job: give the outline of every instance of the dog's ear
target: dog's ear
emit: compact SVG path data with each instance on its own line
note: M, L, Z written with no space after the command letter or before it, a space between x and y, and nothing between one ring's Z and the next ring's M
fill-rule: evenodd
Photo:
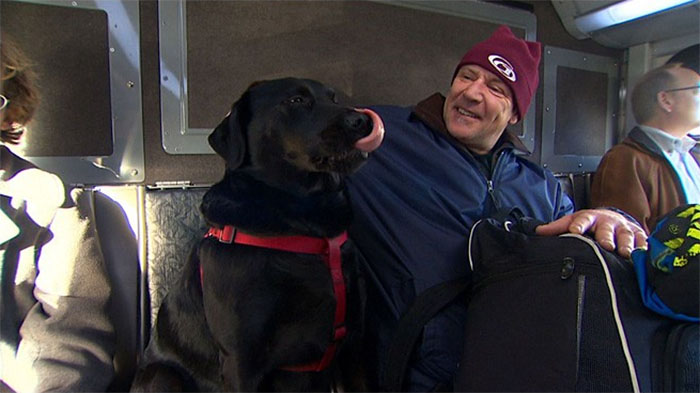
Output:
M208 142L215 152L225 159L227 169L235 169L239 167L243 164L247 152L246 129L249 120L248 101L249 93L247 92L234 104L231 111L214 130L208 137Z

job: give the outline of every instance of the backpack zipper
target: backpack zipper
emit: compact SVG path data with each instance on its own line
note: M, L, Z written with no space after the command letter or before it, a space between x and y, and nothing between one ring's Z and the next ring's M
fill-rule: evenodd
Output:
M477 281L474 287L475 291L486 285L514 278L522 277L544 273L558 273L561 275L562 269L567 262L563 259L562 261L550 262L540 264L530 265L514 268L508 268L507 271L495 272L482 279ZM596 265L590 265L576 264L575 268L577 275L602 275ZM562 280L568 280L570 276L566 278L562 278ZM478 268L475 270L478 272Z

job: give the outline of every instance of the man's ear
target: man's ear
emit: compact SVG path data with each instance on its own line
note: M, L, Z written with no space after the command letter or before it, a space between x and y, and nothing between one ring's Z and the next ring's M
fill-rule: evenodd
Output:
M519 115L516 109L514 109L510 119L509 120L509 124L513 125L517 123L520 119Z
M231 111L221 122L208 137L208 141L213 150L225 160L227 169L235 169L241 166L246 156L247 148L246 133L247 125L250 119L248 108L249 93L246 91L236 103L232 107Z
M657 103L662 110L663 112L670 113L672 110L673 103L673 99L672 96L665 91L661 91L657 93L656 98Z

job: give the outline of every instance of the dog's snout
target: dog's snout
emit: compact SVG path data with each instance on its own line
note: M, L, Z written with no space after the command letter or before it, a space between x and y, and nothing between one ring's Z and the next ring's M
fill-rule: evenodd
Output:
M344 124L346 128L355 131L366 131L367 134L372 130L372 126L370 117L363 113L354 111L347 114L344 118Z

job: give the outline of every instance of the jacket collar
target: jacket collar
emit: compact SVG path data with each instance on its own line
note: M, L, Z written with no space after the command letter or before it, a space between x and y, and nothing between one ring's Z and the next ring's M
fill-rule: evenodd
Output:
M636 126L628 133L628 138L635 142L650 152L663 157L663 153L656 143L654 143L652 139L638 127Z
M468 151L468 149L449 133L446 127L443 116L443 109L445 98L441 93L436 93L419 102L414 108L412 114L432 129L439 132L464 150ZM531 153L515 134L506 129L506 130L492 150L493 152L502 148L511 148L517 151L528 155Z
M637 126L635 126L628 135L628 138L632 141L636 143L650 152L661 157L665 157L664 153L658 145L643 131ZM694 154L700 154L700 147L696 143L695 147L691 148L690 152Z

